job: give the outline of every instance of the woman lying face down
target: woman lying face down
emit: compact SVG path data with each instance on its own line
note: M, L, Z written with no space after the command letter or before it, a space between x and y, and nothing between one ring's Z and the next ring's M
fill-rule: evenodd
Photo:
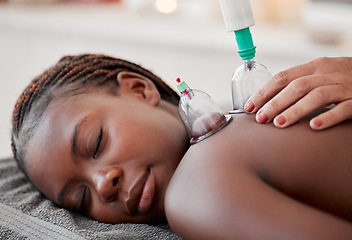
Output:
M101 55L66 56L56 65L35 79L19 98L14 111L12 141L15 160L31 182L47 197L58 205L81 213L93 219L107 223L157 223L165 220L165 214L172 228L183 238L259 239L265 237L269 239L318 239L330 238L349 239L352 235L352 192L349 187L352 180L352 149L350 145L352 130L352 122L346 122L335 127L318 133L310 130L305 120L285 130L273 128L272 124L261 125L255 123L254 115L245 114L233 116L233 121L218 133L190 147L188 135L178 113L178 95L152 73L130 62Z

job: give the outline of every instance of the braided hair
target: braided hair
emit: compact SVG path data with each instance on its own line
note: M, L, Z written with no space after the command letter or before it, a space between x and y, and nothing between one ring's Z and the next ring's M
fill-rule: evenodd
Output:
M24 165L24 158L26 150L26 144L34 134L36 126L50 102L56 97L58 92L74 95L80 94L88 91L89 87L104 87L111 90L111 86L116 89L118 86L116 79L117 74L122 71L134 72L142 75L153 81L162 98L172 104L177 105L179 100L179 95L158 77L146 69L134 63L125 60L103 55L87 54L73 56L65 56L55 65L47 70L32 81L23 92L18 99L14 108L12 120L12 129L11 144L14 158L22 172L28 177Z

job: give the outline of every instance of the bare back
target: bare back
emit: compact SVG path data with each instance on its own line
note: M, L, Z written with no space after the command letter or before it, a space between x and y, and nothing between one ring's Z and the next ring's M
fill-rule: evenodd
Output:
M226 239L230 237L247 238L275 239L306 238L320 239L329 238L349 239L352 235L352 191L350 187L352 182L352 149L351 145L352 121L346 122L335 127L319 132L310 129L307 121L300 122L286 129L279 129L270 124L262 125L255 122L254 115L242 114L233 116L233 121L220 132L201 142L192 146L184 157L171 182L167 193L166 206L168 220L177 233L186 238L192 238L192 234L201 234L205 229L209 237ZM195 228L188 228L192 223Z

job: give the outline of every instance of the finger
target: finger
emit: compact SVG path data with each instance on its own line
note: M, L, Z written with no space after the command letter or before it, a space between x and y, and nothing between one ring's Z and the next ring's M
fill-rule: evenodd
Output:
M337 105L332 109L310 120L310 127L315 130L322 130L333 126L346 120L351 119L352 119L352 99L342 102Z
M273 98L264 105L260 110L257 115L266 115L268 123L271 120L287 108L295 103L304 96L309 93L314 89L320 86L324 86L328 84L329 79L315 76L316 75L312 75L297 79L293 81L285 88ZM257 121L260 122L259 116Z
M245 111L250 112L257 112L262 106L279 92L286 87L289 83L298 78L305 76L310 75L314 73L314 69L310 63L296 66L286 70L280 72L276 74L263 86L252 95L247 102L244 107Z
M331 85L327 86L321 87L316 88L283 112L274 119L274 124L276 127L283 128L292 125L303 117L309 114L320 107L325 106L333 102L338 102L342 101L345 97L345 92L340 86L336 85Z

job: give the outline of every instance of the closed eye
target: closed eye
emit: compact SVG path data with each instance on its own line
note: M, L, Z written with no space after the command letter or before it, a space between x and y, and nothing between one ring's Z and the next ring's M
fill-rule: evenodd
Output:
M85 186L83 191L83 195L81 199L78 212L83 213L84 211L85 201L87 193L88 188L89 187Z
M96 143L95 151L93 155L93 159L96 159L99 155L102 152L98 150L100 150L100 149L103 136L103 130L101 127L100 132L100 133L97 138Z

